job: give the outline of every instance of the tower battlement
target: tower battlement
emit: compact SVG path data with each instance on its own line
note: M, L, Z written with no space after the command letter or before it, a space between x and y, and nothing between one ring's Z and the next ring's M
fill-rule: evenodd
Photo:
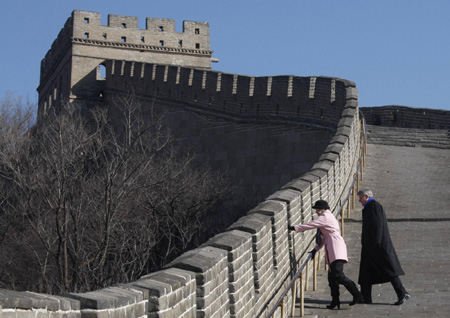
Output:
M175 20L170 19L152 18L146 18L145 29L138 29L138 18L133 16L127 16L108 14L108 26L101 25L101 15L95 12L81 11L77 10L72 13L73 25L73 38L104 42L113 42L160 47L164 47L180 49L180 52L192 50L197 50L204 53L210 50L209 22L183 21L183 28L182 32L177 32L175 28Z
M39 96L39 105L48 104L61 99L68 100L92 98L92 90L98 91L99 87L91 87L91 83L98 79L100 72L100 66L107 59L125 60L148 63L155 63L207 69L211 69L212 55L210 48L209 22L183 21L183 32L177 32L175 26L175 20L158 18L146 18L145 29L138 28L138 18L133 16L127 16L108 14L107 25L101 25L101 13L86 11L74 10L55 40L41 63L41 69L40 84L38 88Z

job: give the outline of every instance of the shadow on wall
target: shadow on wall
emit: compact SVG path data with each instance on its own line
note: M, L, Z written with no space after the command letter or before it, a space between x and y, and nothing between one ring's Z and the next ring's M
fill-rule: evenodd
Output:
M237 196L252 196L258 199L258 202L277 190L284 184L310 170L328 145L334 133L324 129L307 129L300 127L288 127L278 124L261 124L256 121L252 123L246 122L228 121L187 111L182 109L166 113L165 118L171 132L175 137L181 147L196 154L196 162L199 166L206 162L213 170L226 172L234 184L238 185Z

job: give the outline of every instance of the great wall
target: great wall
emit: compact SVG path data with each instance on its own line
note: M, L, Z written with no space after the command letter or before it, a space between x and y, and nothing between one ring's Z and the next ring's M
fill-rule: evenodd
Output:
M209 47L209 28L207 23L186 23L183 34L174 31L174 21L165 19L147 19L147 30L138 30L136 18L110 15L107 26L100 26L100 14L75 10L42 63L39 90L39 117L63 99L100 101L113 98L114 94L134 94L144 103L151 104L154 100L172 110L166 120L178 137L187 140L195 150L201 153L200 160L209 160L217 169L226 164L233 167L233 178L241 177L244 185L242 195L246 195L245 189L253 183L258 183L265 199L229 227L226 232L216 235L201 246L180 256L162 270L145 276L134 282L85 293L71 293L59 296L0 290L0 317L162 317L166 318L191 317L265 317L274 307L301 261L307 257L314 236L312 231L295 235L287 230L290 225L312 220L312 203L320 198L328 201L334 213L343 207L361 168L362 130L356 83L341 78L284 76L251 77L211 70L212 52ZM407 115L411 110L401 110L401 116L375 110L365 109L364 114L373 125L376 120L393 121L401 127L408 127ZM414 127L448 129L448 112L438 112L433 116L424 116L424 120L414 123ZM284 300L287 306L292 305L293 296L290 290ZM273 317L288 317L282 310L276 310ZM100 77L100 67L106 70Z

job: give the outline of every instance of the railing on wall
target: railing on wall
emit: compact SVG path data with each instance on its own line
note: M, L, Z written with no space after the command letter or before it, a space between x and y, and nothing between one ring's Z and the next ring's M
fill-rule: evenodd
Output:
M284 290L272 309L266 317L271 318L278 309L281 309L281 317L285 317L285 298L291 290L292 297L291 316L294 317L295 313L297 285L299 282L300 300L300 317L304 317L304 290L308 290L309 264L312 258L313 262L313 291L316 291L317 277L317 271L320 266L320 253L317 258L313 258L310 252L301 265L299 269L295 274L288 285ZM340 215L342 237L344 234L344 210L347 209L347 220L350 216L350 205L355 209L355 204L356 194L359 190L359 182L363 180L363 169L365 166L365 157L367 149L367 133L365 119L363 113L359 110L361 130L360 155L358 160L356 172L353 178L351 186L346 196L335 215ZM313 238L308 245L310 245L314 240ZM319 262L317 265L316 263L319 258Z

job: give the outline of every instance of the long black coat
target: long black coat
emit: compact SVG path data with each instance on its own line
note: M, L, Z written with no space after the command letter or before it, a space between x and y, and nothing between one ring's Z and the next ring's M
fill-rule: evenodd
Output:
M364 207L362 213L362 238L361 242L362 246L361 255L360 270L358 284L374 284L388 282L395 276L405 275L404 274L392 243L385 213L381 204L372 199Z

